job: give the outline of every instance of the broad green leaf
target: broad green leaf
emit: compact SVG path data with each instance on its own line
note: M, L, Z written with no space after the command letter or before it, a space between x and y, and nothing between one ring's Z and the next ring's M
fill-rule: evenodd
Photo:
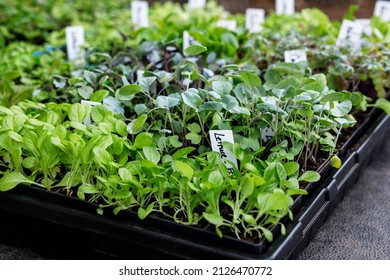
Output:
M241 71L240 74L240 76L245 85L250 86L248 87L253 88L261 85L261 80L258 75L247 71Z
M234 90L235 95L240 103L244 105L249 105L252 99L252 95L254 94L254 90L252 87L252 89L248 86L242 83L241 83L237 85ZM256 94L257 96L257 93Z
M153 76L154 77L139 77L138 80L139 85L142 87L142 90L148 93L150 93L150 89L153 83L156 81L157 77Z
M85 78L88 82L89 83L93 85L95 85L96 81L97 78L96 73L86 70L84 70L83 73Z
M213 111L220 112L223 108L223 106L221 102L213 101L209 101L202 104L199 109L200 112L205 111Z
M116 120L115 125L115 129L118 134L123 137L127 137L128 133L127 126L125 122L121 120Z
M178 159L186 156L195 150L197 149L193 147L185 147L187 148L183 148L176 151L172 156L173 159Z
M307 191L302 189L291 188L287 190L286 193L288 196L299 195L307 195L308 193Z
M298 103L302 103L303 102L312 100L312 99L309 95L302 93L304 94L301 94L297 95L293 98L294 102Z
M279 179L279 182L282 183L287 179L287 176L286 171L283 165L281 164L283 163L277 162L275 166L276 167L276 171Z
M374 105L374 106L383 110L386 114L390 115L390 103L387 99L383 98L378 98Z
M110 124L106 122L102 122L98 124L98 127L99 129L103 134L110 135L112 130Z
M299 189L299 181L295 178L290 178L290 179L284 182L284 185L289 189Z
M324 91L326 87L327 83L327 80L325 75L323 74L316 74L309 78L303 78L302 81L303 84L301 88L305 90L312 90L320 93Z
M188 128L188 130L195 133L199 133L201 132L201 128L199 124L195 123L190 123L192 124L189 124L187 128Z
M5 192L3 191L8 191L14 188L18 185L23 183L30 184L34 183L34 182L26 177L21 173L17 171L13 171L15 172L5 173L3 176L0 180L0 191Z
M211 213L203 212L203 217L211 224L216 225L214 226L219 226L223 225L224 219L223 221L223 217L218 214L214 213Z
M210 173L208 177L208 182L210 182L214 184L219 187L221 187L224 183L224 179L222 175L219 171L214 171Z
M73 121L69 123L69 125L77 130L84 132L88 131L87 130L87 127L83 124L79 122L73 122Z
M37 166L37 159L34 157L27 157L23 159L22 164L24 168L30 169Z
M93 88L88 86L83 86L79 88L77 89L79 90L77 90L79 94L83 99L88 100L89 100L91 96L93 93Z
M73 122L77 122L82 123L89 113L90 113L91 109L90 105L89 104L85 104L75 103L76 104L72 104L69 110L68 115L69 119Z
M54 145L62 149L65 149L66 148L59 137L57 136L51 136L50 138L50 142Z
M260 228L264 235L266 239L270 242L274 241L273 240L273 235L271 231L263 227L260 227Z
M134 147L138 149L140 149L146 146L149 146L153 144L153 134L145 132L141 132L143 133L138 134L135 139L134 143Z
M334 102L334 106L330 111L333 116L338 117L342 117L346 115L351 111L352 107L352 102L349 100L345 100L341 102Z
M118 174L123 182L131 182L133 179L133 177L129 169L125 168L119 168L118 173Z
M322 103L325 103L333 101L342 101L344 98L344 94L339 92L331 92L333 93L326 94L321 100Z
M158 96L156 100L157 104L157 106L163 108L168 109L178 105L180 102L180 100L176 98L168 96Z
M314 115L314 111L307 108L301 108L297 110L297 113L301 116L306 118L310 118Z
M94 185L87 183L86 183L82 185L78 188L78 191L83 193L86 194L92 194L99 193L99 192L95 187Z
M147 159L151 161L157 165L160 160L161 156L156 147L154 146L144 146L143 149L144 154L146 158Z
M139 208L137 214L138 212L138 217L142 220L146 218L154 209L154 204L156 203L151 203L151 205L150 203L146 209L145 209L141 207Z
M94 146L93 151L95 158L96 161L101 164L104 165L108 166L111 161L113 160L113 156L108 152L104 149L100 147L95 147Z
M124 147L124 142L120 139L118 139L115 135L112 137L117 138L113 141L112 148L112 153L115 155L121 155L123 151Z
M201 105L202 105L203 101L201 97L199 95L198 90L192 88L182 93L182 98L184 103L190 107L196 110L198 110Z
M6 107L2 106L0 106L0 111L1 115L13 115L14 113Z
M287 176L290 176L296 174L299 170L299 164L296 162L286 162L288 163L284 163L283 165L286 171Z
M228 95L226 95L222 97L221 102L222 102L225 109L229 111L234 110L234 109L239 107L239 104L236 98L232 96Z
M284 97L287 93L286 89L291 88L297 88L300 86L301 82L301 80L294 76L293 76L282 80L275 85L274 88L277 89L283 89L282 94ZM293 97L292 95L291 97Z
M137 134L142 131L144 125L147 119L147 115L145 114L143 114L136 119L130 122L127 129L128 129L128 132L133 135L133 134Z
M254 190L254 180L253 178L248 176L244 176L244 177L241 183L241 192L242 196L239 198L242 200L246 198L252 194Z
M260 144L258 139L252 138L248 138L242 137L239 142L241 148L245 150L245 149L249 148L253 150L254 151L258 151L260 148Z
M230 51L228 51L230 55L233 55L233 52L236 52L239 46L239 44L238 40L236 36L230 32L225 32L222 36L222 42L225 47Z
M131 84L123 87L118 90L117 91L115 95L116 98L121 101L129 101L133 99L135 94L141 91L142 89L141 85Z
M314 171L306 171L305 173L301 175L298 179L300 181L312 182L316 182L320 180L320 174Z
M233 88L233 86L230 82L222 81L215 81L212 83L212 87L213 91L217 92L220 96L229 95Z
M279 192L275 192L271 194L270 194L267 200L267 202L266 209L271 210L281 210L288 209L288 208L290 205L290 201L288 197L283 193Z
M12 131L8 131L8 133L7 133L9 137L13 140L21 143L23 142L23 138L19 133Z
M172 135L174 136L170 136L168 137L169 141L169 142L173 147L178 148L179 148L183 146L183 143L179 141L179 136L177 135Z
M109 95L109 92L106 90L99 90L95 92L91 95L90 100L91 101L98 102L102 102L104 99L105 98Z
M176 160L175 163L182 175L186 177L190 180L191 180L194 174L194 169L188 164L184 162Z
M184 50L187 55L190 56L195 56L200 54L206 51L207 51L207 47L198 44L194 44L188 47Z
M109 116L113 116L113 112L103 105L95 105L91 110L91 117L94 122L94 123L99 124L101 121L102 123L104 119Z
M196 133L192 132L185 134L185 139L190 140L193 145L197 145L201 142L202 138L201 136Z
M242 218L243 216L244 221L250 225L254 226L256 225L256 221L254 217L252 215L248 214L242 213Z
M146 105L142 104L137 104L134 108L134 110L137 114L138 116L144 113L147 109Z

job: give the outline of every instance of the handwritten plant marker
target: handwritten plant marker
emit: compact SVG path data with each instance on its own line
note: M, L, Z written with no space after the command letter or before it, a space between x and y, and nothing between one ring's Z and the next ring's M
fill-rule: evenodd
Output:
M212 151L219 152L221 161L223 162L228 169L231 174L233 173L234 169L231 164L232 162L237 169L238 164L237 163L237 159L234 154L223 146L223 142L225 141L234 144L234 141L233 134L232 130L210 130L209 133L211 142L212 150Z
M295 0L276 0L275 7L276 14L281 15L283 14L288 15L293 15L295 12Z
M299 63L297 62L307 61L307 55L305 50L301 49L296 49L298 50L289 50L284 52L284 54L285 62L292 63Z
M85 43L84 30L83 26L67 26L65 30L66 34L67 50L68 59L72 61L74 60L81 59L83 56L83 51L80 47Z
M262 30L262 26L265 20L265 9L248 8L246 11L245 28L251 33L257 33L261 31Z
M149 18L148 14L149 6L147 1L132 1L131 4L132 22L136 25L140 27L148 27L149 25Z
M390 21L390 2L388 1L378 1L375 3L374 12L374 16L376 16L380 17L382 21L387 22L385 21Z

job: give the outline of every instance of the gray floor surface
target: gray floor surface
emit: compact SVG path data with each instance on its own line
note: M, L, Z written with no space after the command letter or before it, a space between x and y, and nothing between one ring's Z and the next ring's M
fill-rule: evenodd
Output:
M320 229L312 242L303 250L298 259L301 260L390 260L390 254L390 141L388 141L383 150L373 161L363 173L354 187L349 190L344 198L334 211L330 217ZM45 259L45 257L38 254L29 248L0 244L0 259L16 260L21 259L30 259L34 260Z

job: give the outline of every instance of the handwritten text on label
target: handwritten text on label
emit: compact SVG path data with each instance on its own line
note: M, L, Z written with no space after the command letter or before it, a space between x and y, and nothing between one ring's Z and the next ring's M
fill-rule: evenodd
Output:
M143 27L148 27L149 25L148 6L148 2L146 1L132 1L131 4L132 22L138 26Z
M264 23L265 19L265 10L263 9L248 8L246 11L246 18L245 25L247 30L251 33L257 33L261 31L262 29L262 24Z
M79 47L85 43L84 32L84 28L81 26L68 26L65 31L66 31L67 52L69 61L70 60L74 60L82 58L83 54L82 49Z
M233 163L236 168L237 166L237 160L233 153L225 148L223 145L224 140L225 141L234 144L234 141L233 134L232 130L210 130L209 133L211 142L212 150L219 153L220 154L220 158L225 165L228 169L231 174L233 173L234 169L232 165L229 162Z

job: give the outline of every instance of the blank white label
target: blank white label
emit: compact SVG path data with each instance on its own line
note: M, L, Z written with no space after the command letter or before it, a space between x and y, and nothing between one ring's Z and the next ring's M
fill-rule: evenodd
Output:
M374 16L377 16L381 18L383 22L384 21L390 21L390 2L388 1L377 1L375 4L374 12Z
M92 107L96 106L97 105L101 105L101 103L100 102L96 102L85 100L81 100L81 104L88 104ZM83 122L85 126L86 125L91 125L92 123L91 117L90 116L90 112L85 118Z
M294 14L295 10L295 0L276 0L276 4L275 8L276 14L281 15L283 14L290 15Z
M225 141L234 144L234 141L233 134L232 130L210 130L209 133L211 142L212 150L213 151L217 152L220 154L220 158L221 160L229 170L229 171L232 175L233 171L233 166L227 161L229 161L234 164L236 168L238 167L236 158L232 152L228 150L223 146L223 142Z
M363 34L370 36L372 35L372 31L371 20L369 19L356 19L355 22L361 25L363 29Z
M74 60L83 58L83 50L79 47L85 43L84 31L84 28L81 26L68 26L65 31L66 31L67 52L69 61L70 60Z
M149 9L147 1L132 1L131 4L132 22L138 26L143 27L147 27L149 26L149 22L148 9Z
M237 22L234 20L218 20L216 24L219 27L221 27L231 31L236 31L237 27Z
M191 8L202 8L206 6L206 0L189 0L188 3L188 7Z
M257 33L261 31L262 30L262 26L265 20L265 10L263 9L248 8L247 10L246 8L246 18L245 25L247 30L251 33Z
M359 22L347 20L343 20L336 44L338 46L349 46L353 48L360 47L362 35L363 35L363 27Z
M301 49L296 49L298 50L289 50L284 52L285 63L286 62L291 63L295 63L305 61L307 61L307 55L305 50Z

